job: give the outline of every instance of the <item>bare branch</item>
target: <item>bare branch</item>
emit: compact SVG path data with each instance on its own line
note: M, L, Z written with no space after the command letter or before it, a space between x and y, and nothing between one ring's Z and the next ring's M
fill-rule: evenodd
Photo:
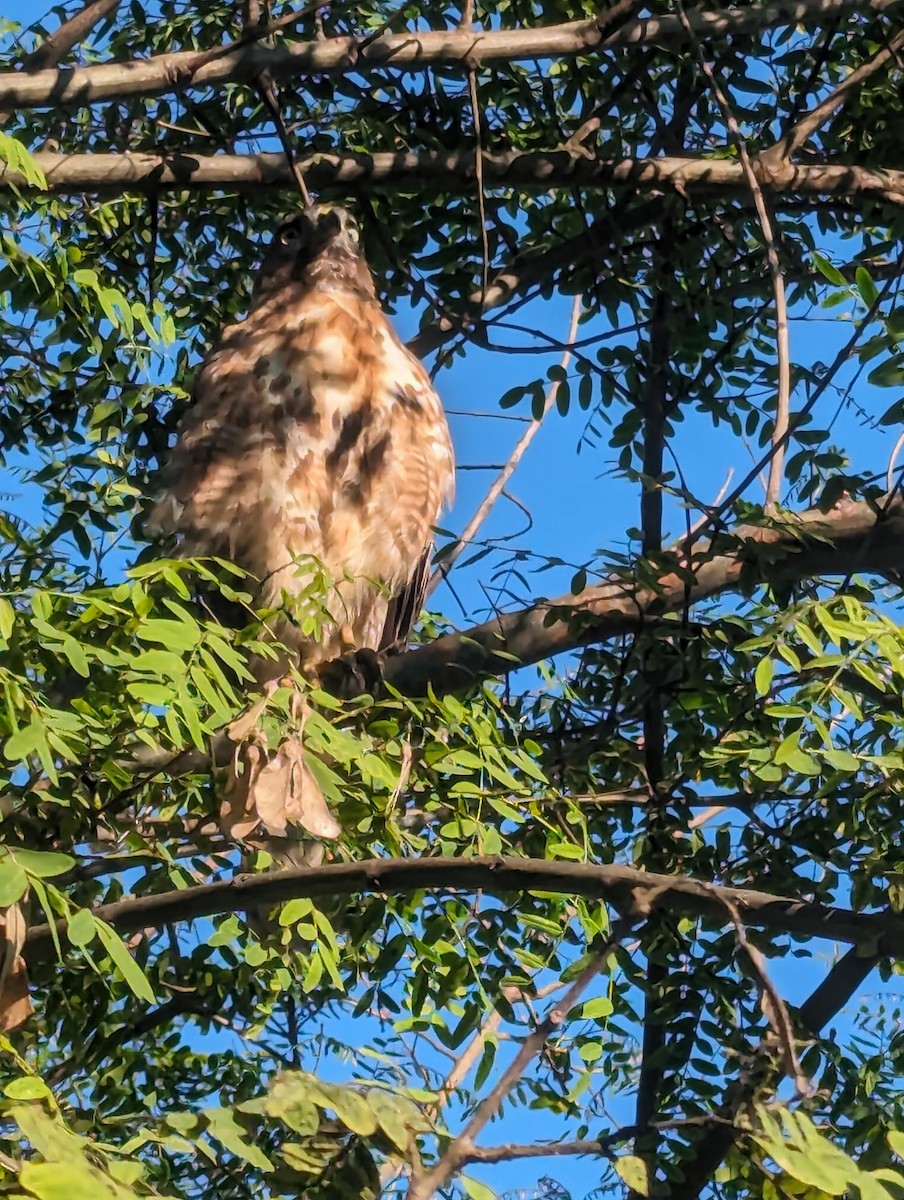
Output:
M36 49L26 56L24 63L25 69L30 72L36 72L46 68L53 68L105 18L115 12L121 0L93 0L57 28Z
M778 168L800 148L865 81L895 57L899 49L904 46L904 31L902 31L868 61L850 73L843 82L794 126L780 141L759 156L759 160L771 168Z
M468 72L468 85L475 139L475 177L479 217L482 259L481 270L481 307L485 306L489 280L490 260L483 169L483 149L482 127L476 69L472 68Z
M789 429L791 376L788 315L785 285L771 219L765 199L748 153L745 140L728 98L711 65L706 59L681 0L677 0L678 14L700 63L701 69L709 80L724 120L737 147L741 166L752 195L763 235L775 302L778 367L778 387L766 495L766 511L774 511L780 499Z
M214 48L199 67L199 52L185 51L131 61L26 75L20 72L0 73L0 109L19 109L82 105L137 96L150 97L194 87L203 88L237 82L249 82L265 70L277 81L315 75L386 70L424 71L438 65L481 65L496 62L576 56L598 48L652 43L667 40L680 43L685 37L678 19L671 17L637 20L606 37L609 22L631 6L617 5L599 18L531 29L512 30L409 32L372 39L347 36L267 47L257 42ZM697 36L707 39L783 25L816 24L845 13L880 13L896 4L895 0L799 0L795 2L754 5L741 10L716 13L694 12L691 17Z
M271 907L294 897L338 896L362 893L397 893L449 889L504 894L535 890L553 891L605 901L621 912L633 912L642 900L651 911L683 912L724 927L726 920L724 898L735 905L745 925L757 926L794 937L819 937L859 946L873 956L899 956L904 932L904 915L890 910L862 913L743 888L719 887L700 881L642 871L630 867L515 858L427 858L381 859L260 873L161 894L131 898L98 907L94 914L124 933L246 909L257 904ZM41 956L54 950L49 926L37 924L27 931L26 956ZM65 935L64 920L57 927Z
M440 1111L450 1100L456 1089L463 1083L481 1055L488 1039L500 1026L502 1019L502 1012L494 1009L461 1054L438 1090L436 1101L425 1108L426 1115L432 1120L438 1116Z
M515 1057L459 1135L453 1139L434 1167L427 1173L413 1174L407 1200L428 1200L449 1182L465 1163L474 1147L474 1141L489 1121L497 1115L502 1104L554 1032L564 1021L591 982L604 969L609 956L636 921L638 917L633 913L616 924L602 949L593 956L568 989L564 997L550 1008L546 1016L524 1040Z
M493 482L484 498L462 532L457 542L433 572L427 591L428 597L448 575L463 551L468 547L483 524L540 428L556 399L560 384L558 380L552 382L546 393L543 411L539 418L531 420L502 469ZM567 342L571 343L575 340L581 309L581 295L574 296ZM565 350L560 361L560 368L566 371L571 359L571 350Z

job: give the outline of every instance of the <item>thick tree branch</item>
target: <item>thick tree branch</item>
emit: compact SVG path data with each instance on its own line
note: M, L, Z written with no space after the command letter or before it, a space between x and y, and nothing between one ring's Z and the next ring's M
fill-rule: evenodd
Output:
M420 648L387 659L383 672L385 682L404 695L424 695L429 687L438 695L465 690L481 679L504 675L523 666L634 631L699 601L727 592L744 590L746 576L761 582L793 582L830 575L846 576L858 572L886 573L904 567L904 502L898 499L881 510L865 502L824 513L817 510L788 515L768 526L741 525L715 543L698 547L691 567L675 563L676 570L663 572L656 587L640 587L629 577L613 577L580 593L537 602L529 608L496 616L492 620L461 633L448 634ZM150 778L162 772L172 776L210 770L210 755L193 748L179 754L144 749L134 757L131 769ZM897 704L895 695L872 695L874 702ZM721 797L711 797L705 803L736 803ZM858 679L857 686L861 691L871 685ZM738 801L742 807L754 801L745 797Z
M575 596L565 595L494 619L464 633L447 635L426 646L387 660L385 681L405 694L423 694L429 684L438 694L463 689L482 677L501 675L543 659L637 629L650 620L681 610L689 597L691 604L725 592L743 590L748 577L767 582L791 582L823 576L895 570L904 565L904 504L897 500L881 513L865 502L827 513L812 510L775 521L770 527L745 525L699 551L692 566L661 575L657 588L637 586L630 578L610 579Z
M645 44L658 41L681 42L687 37L676 17L669 16L635 21L606 37L609 14L604 10L599 18L531 29L479 31L457 30L364 37L340 37L268 47L257 42L217 52L216 60L200 61L197 51L183 51L130 62L108 63L76 69L43 71L30 75L14 72L0 73L0 108L7 110L82 105L137 96L151 97L187 89L248 82L266 70L274 81L326 74L365 73L375 70L423 71L438 65L459 65L463 69L496 62L544 59L582 55L601 47ZM798 0L792 3L753 5L743 10L690 14L697 36L708 39L789 24L817 24L846 13L882 13L901 1L894 0Z
M483 180L486 187L548 190L555 187L628 188L640 192L669 188L682 195L690 193L720 198L749 191L741 163L727 159L676 157L601 159L563 147L546 151L483 153ZM70 155L38 151L34 156L52 192L155 192L170 190L221 188L295 188L294 175L283 154L212 155L131 153ZM457 189L473 191L476 174L475 154L470 150L333 155L319 154L297 160L309 187L345 195L376 187L416 187L423 191ZM777 171L763 169L755 159L754 166L761 188L777 196L871 198L904 205L904 170L828 164L789 165ZM0 171L0 188L30 189L33 185L5 164Z
M725 902L733 903L745 925L759 926L791 937L817 937L859 946L872 955L904 957L904 915L890 909L867 914L742 888L722 887L691 879L657 874L619 865L600 865L516 858L425 858L371 860L240 876L231 880L120 901L95 908L94 914L123 933L248 909L255 905L271 906L296 897L338 896L360 893L409 893L424 890L481 890L495 894L530 891L553 891L605 901L622 912L680 912L722 925L729 923ZM49 926L36 924L27 933L26 954L41 955L54 952ZM65 921L57 926L65 937Z

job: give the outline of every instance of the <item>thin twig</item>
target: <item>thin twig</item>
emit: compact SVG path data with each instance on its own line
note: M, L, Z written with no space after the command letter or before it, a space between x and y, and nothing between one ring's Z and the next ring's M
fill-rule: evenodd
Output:
M864 331L872 321L904 269L904 254L897 260L896 271L885 279L883 286L846 342L840 349L803 406L792 420L785 437L785 443L796 427L801 424L833 381L842 364L847 361ZM695 542L700 532L706 529L716 529L722 518L743 495L770 460L772 452L771 446L735 488L729 494L707 521L692 537ZM691 544L689 540L688 553Z
M311 207L312 199L307 187L300 164L296 160L281 112L273 80L263 74L256 80L259 94L274 122L276 130L298 190L306 207Z
M709 513L716 509L724 498L727 492L734 474L734 467L729 467L725 481L711 503L697 521L693 523L687 531L685 537L689 538L707 523L709 519Z
M477 189L478 211L480 226L482 258L480 304L483 308L489 285L489 249L483 171L483 156L482 133L479 105L476 70L472 67L467 74L475 137L475 176Z
M788 315L784 279L769 211L747 150L744 138L727 96L712 67L708 62L681 0L676 0L676 10L698 58L702 70L709 80L729 132L737 146L740 162L754 201L766 248L766 256L775 299L778 366L778 386L766 498L766 512L774 510L780 498L784 469L784 460L790 428L790 402L791 378Z
M894 475L897 459L904 444L904 432L902 432L897 439L889 459L886 475L886 495L892 495L895 489Z
M435 1119L441 1110L450 1100L454 1092L465 1079L483 1051L488 1038L495 1033L502 1021L502 1013L498 1010L494 1010L474 1036L454 1065L438 1090L436 1101L425 1110L430 1119Z
M756 984L761 1008L781 1051L783 1071L793 1080L798 1096L806 1096L811 1090L809 1081L805 1075L796 1054L794 1030L790 1015L783 999L768 975L763 955L748 939L737 907L731 900L722 895L721 900L731 920L740 954Z
M476 1111L461 1133L450 1144L436 1165L429 1171L413 1175L407 1200L427 1200L450 1181L473 1149L475 1139L487 1124L498 1112L502 1104L554 1032L564 1021L592 981L605 967L609 957L621 940L634 925L640 914L634 912L615 923L602 949L595 954L570 986L561 1001L552 1006L543 1020L524 1041L514 1059Z
M265 70L255 77L254 82L259 95L273 122L288 164L305 207L311 207L312 201L301 168L296 159L282 114L275 83L270 73ZM260 25L260 7L257 0L246 0L243 36L253 38L269 35L269 27ZM314 6L319 10L320 3Z
M688 830L694 830L700 828L714 818L727 810L727 805L714 805L706 809L688 822Z
M537 433L545 417L555 402L560 384L558 380L554 380L547 389L542 415L531 421L460 536L457 543L433 572L427 590L428 597L449 574L458 558L472 541L489 514ZM578 294L573 300L567 344L574 341L581 311L581 298ZM571 349L566 349L560 361L561 370L567 370L572 354Z

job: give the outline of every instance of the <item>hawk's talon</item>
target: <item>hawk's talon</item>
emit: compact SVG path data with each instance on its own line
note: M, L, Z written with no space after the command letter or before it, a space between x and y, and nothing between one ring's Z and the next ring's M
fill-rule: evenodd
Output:
M383 689L383 671L386 655L368 648L362 648L348 652L337 658L323 663L318 668L319 680L324 689L341 699L352 699L363 694L380 695Z

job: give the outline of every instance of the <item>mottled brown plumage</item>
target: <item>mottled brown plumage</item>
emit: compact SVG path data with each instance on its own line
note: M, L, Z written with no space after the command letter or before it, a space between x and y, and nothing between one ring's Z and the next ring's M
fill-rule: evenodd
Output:
M441 403L421 363L403 346L377 301L372 277L359 251L357 228L343 208L321 206L303 211L280 228L264 259L247 318L227 329L196 375L193 400L164 473L163 490L151 517L156 528L179 535L184 554L228 557L258 579L258 604L283 611L273 634L295 650L304 669L356 647L379 650L406 639L422 603L434 524L453 487L453 453ZM303 769L296 743L266 754L256 773L278 770L298 782ZM315 602L304 592L321 566L331 586ZM272 806L272 777L268 782L268 805ZM284 806L292 821L290 797Z

